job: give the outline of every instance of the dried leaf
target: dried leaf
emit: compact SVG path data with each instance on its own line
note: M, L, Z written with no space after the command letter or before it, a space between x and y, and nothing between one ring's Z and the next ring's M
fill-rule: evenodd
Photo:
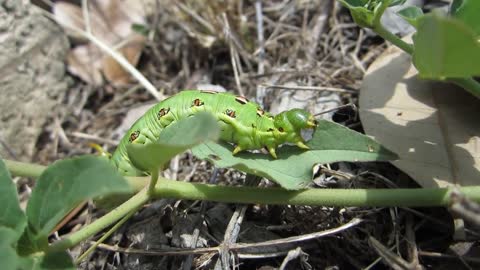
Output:
M441 187L453 184L464 186L479 184L480 168L480 123L477 118L480 113L480 101L463 90L451 85L431 82L417 79L417 71L411 64L411 57L396 48L390 48L371 65L365 77L360 96L361 119L366 133L372 136L386 147L399 154L401 159L392 163L415 179L419 184L425 187Z
M90 29L92 35L110 47L116 49L134 66L137 64L146 39L144 37L134 33L132 26L136 24L145 24L145 10L150 10L143 8L143 1L106 1L92 0L88 2L88 26L87 28L83 14L82 8L68 3L60 2L54 4L54 14L57 19L65 28L67 32L75 38L85 40L85 38L76 32L71 31L70 26L84 30ZM78 76L83 80L94 85L101 85L103 82L101 72L114 86L121 86L129 83L131 79L129 74L114 60L92 44L89 43L75 47L68 58L69 71Z
M101 71L101 63L98 59L102 59L102 52L92 44L86 44L88 45L77 46L71 50L67 57L67 67L69 72L79 77L84 81L97 86L103 84L103 79Z
M102 69L106 79L116 86L120 86L125 85L131 83L132 79L130 73L125 70L116 60L109 56L104 56L102 63ZM134 66L136 66L140 58L146 39L145 37L137 34L132 34L133 37L121 47L117 50Z

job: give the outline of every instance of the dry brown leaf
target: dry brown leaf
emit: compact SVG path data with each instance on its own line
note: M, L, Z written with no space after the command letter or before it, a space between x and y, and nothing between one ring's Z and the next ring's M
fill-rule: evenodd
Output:
M102 63L102 69L106 79L111 82L115 86L119 86L126 85L132 82L132 76L115 60L109 56L104 56ZM136 34L132 34L132 38L127 42L120 48L117 50L134 66L136 66L140 58L146 39L144 36Z
M90 0L88 8L88 14L89 28L93 36L109 46L118 50L134 67L137 63L143 49L146 39L142 36L133 32L132 24L145 24L145 16L142 1L112 1ZM99 85L103 83L102 72L108 81L117 86L122 86L128 84L131 80L130 75L114 60L103 52L97 47L89 42L85 44L77 46L72 50L68 59L69 71L78 76L83 80L94 85ZM72 26L87 31L81 7L63 2L54 3L54 14L58 21L64 26ZM67 27L64 27L68 33L79 40L78 32L72 31Z
M372 136L389 149L399 154L400 159L392 163L407 173L424 187L442 187L454 184L464 186L480 184L480 122L477 117L480 113L480 101L462 89L451 85L432 82L418 79L416 70L411 64L410 56L396 48L391 47L368 68L360 94L360 115L366 133Z

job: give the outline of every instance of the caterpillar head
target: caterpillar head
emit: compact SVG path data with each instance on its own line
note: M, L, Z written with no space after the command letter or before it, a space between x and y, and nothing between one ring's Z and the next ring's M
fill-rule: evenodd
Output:
M316 126L316 121L313 115L306 111L302 109L293 109L281 113L276 116L274 122L275 127L281 132L286 132L299 134L302 129L315 128Z

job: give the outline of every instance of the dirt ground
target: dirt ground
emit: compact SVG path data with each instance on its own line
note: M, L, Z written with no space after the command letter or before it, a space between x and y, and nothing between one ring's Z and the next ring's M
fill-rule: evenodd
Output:
M388 269L474 269L480 267L478 233L467 229L460 232L447 208L381 208L241 205L194 201L180 201L163 199L149 203L93 253L80 264L81 269ZM371 32L355 25L347 11L334 1L231 1L194 2L157 1L141 29L148 34L136 68L166 97L185 89L221 87L233 93L260 100L266 110L275 112L287 109L292 100L298 99L295 104L316 112L330 109L346 104L357 104L360 87L365 70L387 46L384 41ZM88 82L71 73L64 73L68 80L68 88L63 78L55 80L66 88L60 99L56 96L60 110L51 110L33 147L32 161L47 165L55 160L95 152L87 143L94 142L112 152L128 125L121 123L133 109L155 102L155 98L136 81L120 85L105 79L99 84ZM388 163L339 163L317 166L312 188L389 188L418 186L413 180ZM239 185L250 184L243 173L230 169L219 169L186 153L172 161L164 176L180 181L213 182L223 185ZM356 106L348 106L324 116L362 133L362 127ZM59 231L60 235L70 232L102 215L104 211L89 205ZM361 223L329 236L303 240L303 236L339 227L355 218L363 219ZM19 178L18 185L22 201L27 199L32 181ZM257 243L248 249L228 249L236 243ZM89 241L70 252L76 257L88 248ZM257 185L276 186L264 178ZM39 0L38 5L50 11L49 5ZM70 38L71 49L81 44ZM275 239L274 244L260 245Z

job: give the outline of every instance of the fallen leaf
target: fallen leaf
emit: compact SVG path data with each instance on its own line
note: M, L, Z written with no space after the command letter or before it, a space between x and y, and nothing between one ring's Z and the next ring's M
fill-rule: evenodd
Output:
M360 94L359 106L361 119L366 133L372 136L384 146L399 154L400 159L391 163L408 174L423 187L442 187L454 184L462 186L476 185L480 184L480 123L477 118L480 113L480 100L472 96L462 89L449 84L428 81L417 79L417 71L411 64L411 57L398 49L391 47L373 63L367 71Z
M88 21L83 18L84 14L81 7L65 2L58 2L54 4L53 9L54 14L58 22L65 28L66 32L77 40L87 42L85 36L79 34L78 31L72 31L70 26L80 29L84 31L90 30L93 36L110 47L119 51L133 66L137 65L139 59L145 43L146 38L134 32L132 26L135 24L145 25L145 9L142 8L143 1L106 1L92 0L88 2ZM124 86L131 82L130 74L123 69L116 61L102 51L94 44L88 42L79 45L72 49L68 58L68 68L71 73L79 77L83 80L94 85L101 85L103 81L102 75L115 86ZM89 23L87 28L86 20Z
M129 72L124 69L116 60L111 57L107 55L103 58L102 65L102 69L106 79L111 82L115 86L119 86L126 85L132 82L132 78ZM146 39L144 36L136 34L131 34L132 38L131 38L120 48L118 50L128 61L128 62L134 66L138 64Z

